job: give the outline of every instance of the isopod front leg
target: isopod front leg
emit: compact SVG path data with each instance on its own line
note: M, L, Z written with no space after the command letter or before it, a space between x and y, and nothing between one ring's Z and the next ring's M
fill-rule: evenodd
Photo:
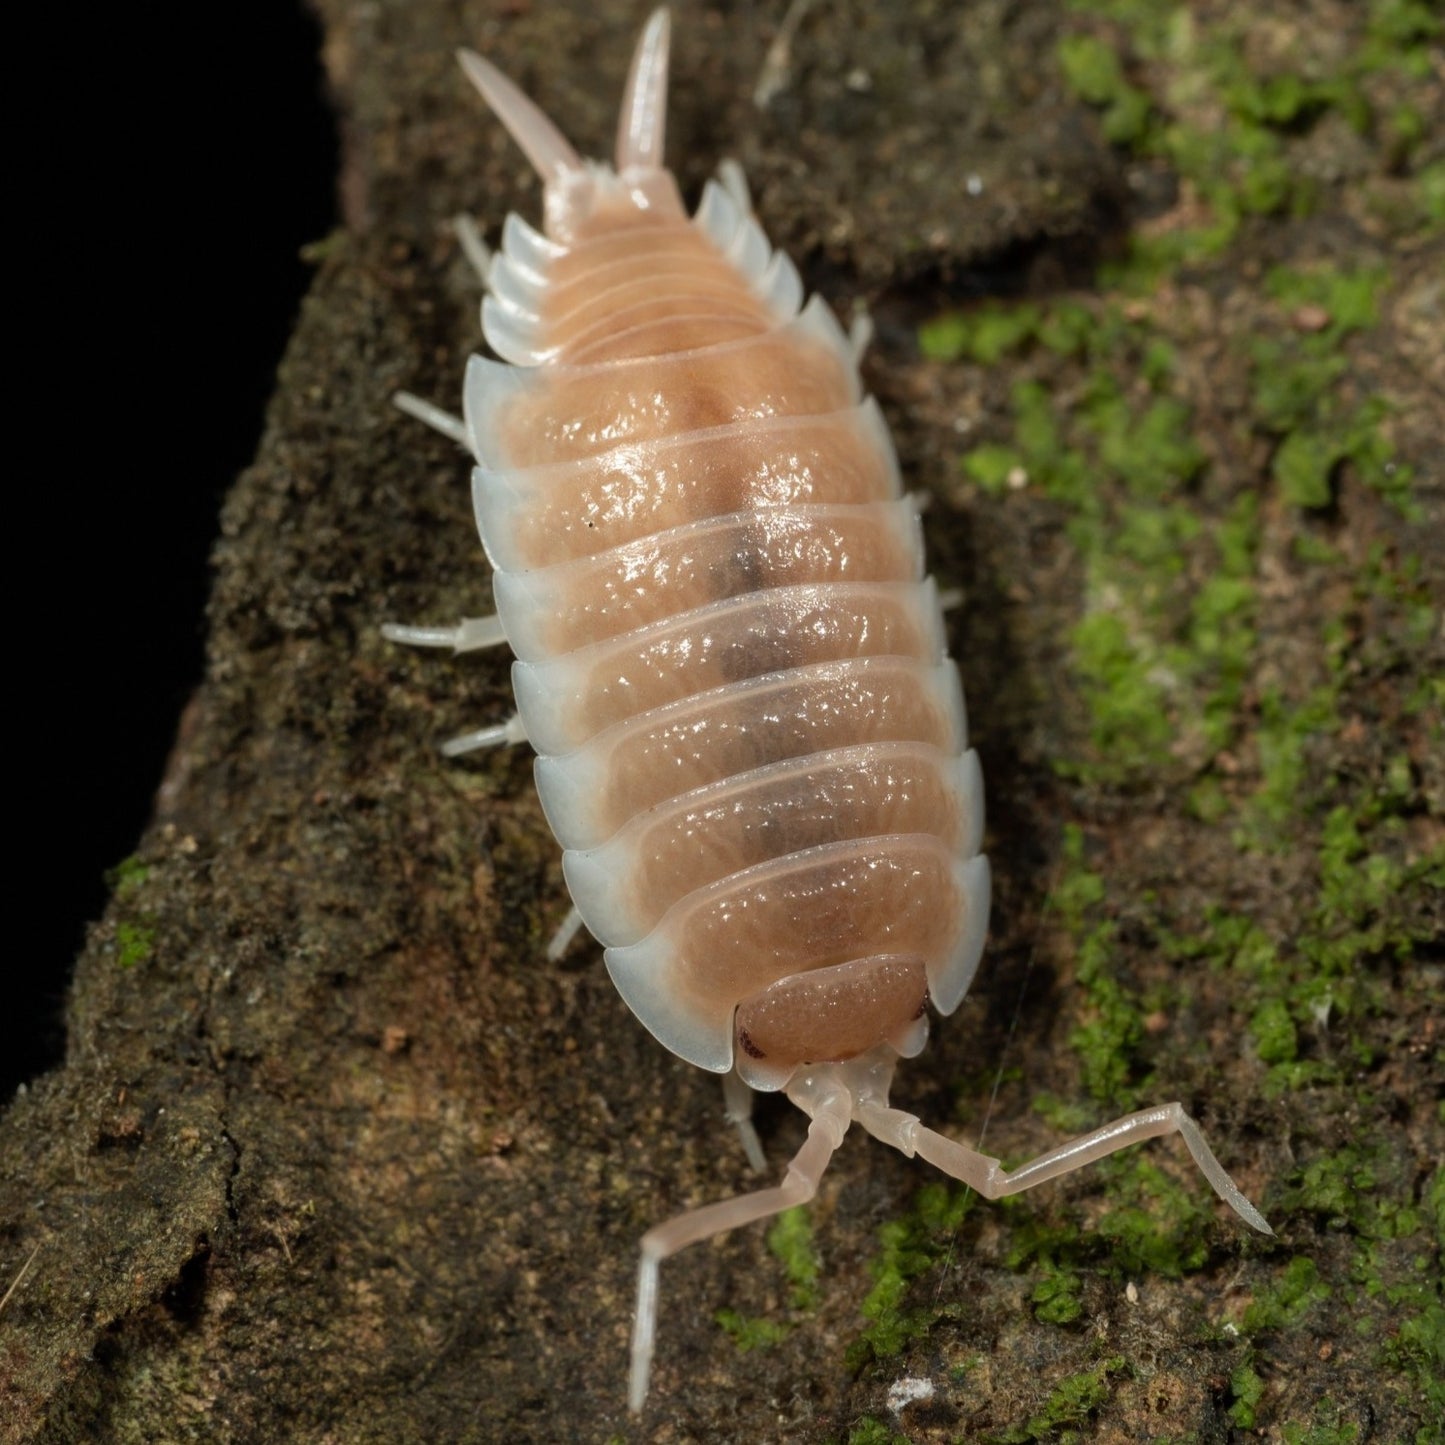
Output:
M758 1135L751 1118L755 1091L733 1069L722 1077L725 1120L736 1128L750 1167L759 1174L766 1169L766 1161Z
M923 1125L915 1116L869 1101L859 1103L855 1116L866 1131L912 1157L916 1152L944 1172L976 1189L982 1196L992 1199L1017 1193L1076 1170L1117 1151L1152 1138L1178 1133L1216 1193L1256 1230L1272 1235L1273 1231L1257 1209L1236 1186L1209 1147L1198 1126L1177 1102L1146 1109L1123 1117L1045 1153L1012 1170L1005 1170L1000 1161L970 1149Z
M768 1218L812 1199L831 1157L841 1143L849 1125L851 1099L844 1089L826 1091L804 1105L814 1111L806 1140L789 1165L781 1185L743 1195L681 1214L651 1229L642 1240L629 1381L629 1409L640 1412L647 1393L655 1342L660 1263L686 1246L749 1223Z

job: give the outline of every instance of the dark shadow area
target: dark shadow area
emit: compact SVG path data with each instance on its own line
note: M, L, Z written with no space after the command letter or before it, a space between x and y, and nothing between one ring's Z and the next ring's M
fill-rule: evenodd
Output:
M39 214L49 217L56 328L68 286L76 297L72 350L50 378L31 376L40 395L57 390L74 434L60 439L72 462L63 476L31 477L30 520L21 533L43 555L16 676L51 685L23 707L24 889L39 903L37 919L5 968L10 996L0 1067L0 1099L63 1057L61 1009L74 955L108 895L105 874L131 852L146 822L189 696L201 679L209 554L223 492L255 453L277 363L309 277L299 249L335 225L336 136L318 61L319 31L303 6L287 2L213 14L174 4L120 13L87 31L80 67L94 69L68 92L86 111L75 128L85 139L38 170Z

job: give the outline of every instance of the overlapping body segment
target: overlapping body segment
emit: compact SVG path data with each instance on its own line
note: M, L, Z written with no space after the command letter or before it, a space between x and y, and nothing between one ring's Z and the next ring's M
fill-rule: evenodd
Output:
M538 781L582 918L608 948L608 964L634 1012L673 1051L714 1070L739 1067L763 1087L778 1087L787 1070L756 1040L737 1058L732 1023L739 1004L784 979L877 956L910 955L929 979L972 969L987 904L986 865L976 862L966 888L953 875L978 854L982 798L933 585L924 579L916 509L901 495L891 446L874 405L865 400L852 347L823 301L804 302L796 270L771 247L741 198L713 182L690 219L665 172L587 167L549 207L547 236L510 218L489 276L483 331L502 363L473 358L464 395L479 527L494 565L498 614L519 659L512 674L522 723L538 754ZM916 969L873 970L869 1006L827 1058L841 1058L917 1032ZM891 987L911 994L906 1007L876 1007ZM852 995L835 982L835 1009Z

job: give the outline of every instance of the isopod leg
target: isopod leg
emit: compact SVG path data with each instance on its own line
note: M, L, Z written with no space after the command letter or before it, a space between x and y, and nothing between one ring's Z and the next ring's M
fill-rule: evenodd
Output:
M504 722L484 727L448 740L442 744L441 751L445 756L454 757L491 747L516 745L527 741L527 734L519 716L515 714Z
M684 1213L650 1230L642 1239L636 1315L633 1333L629 1382L629 1409L639 1412L646 1397L655 1342L660 1262L690 1244L774 1215L811 1199L833 1153L838 1149L849 1123L850 1100L846 1091L838 1090L819 1097L805 1142L788 1167L782 1183L777 1187L750 1193Z
M508 640L496 615L477 618L464 618L456 627L419 627L392 623L382 624L381 633L387 641L417 647L449 648L458 653L499 645Z
M734 1069L722 1077L726 1121L737 1129L750 1167L756 1172L763 1172L767 1166L758 1135L751 1119L754 1091Z
M427 425L461 446L469 449L470 445L465 424L462 419L404 390L392 394L392 403L400 410Z
M453 218L452 227L464 256L482 284L486 289L493 256L491 250L487 245L475 220L470 214L462 213Z
M860 1102L855 1116L865 1130L911 1157L916 1153L989 1199L1013 1194L1074 1171L1108 1155L1145 1140L1174 1133L1180 1134L1194 1159L1216 1192L1250 1225L1263 1233L1274 1234L1264 1218L1233 1182L1206 1143L1197 1124L1177 1102L1142 1110L1114 1121L1047 1152L1013 1170L1005 1170L1000 1161L963 1146L926 1127L912 1115L871 1102Z
M556 962L560 959L583 926L582 915L574 905L554 933L546 948L546 957L548 962Z

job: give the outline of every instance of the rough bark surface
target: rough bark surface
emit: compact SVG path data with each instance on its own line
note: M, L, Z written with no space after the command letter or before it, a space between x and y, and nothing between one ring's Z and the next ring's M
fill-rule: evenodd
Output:
M953 625L989 786L997 914L980 986L900 1080L900 1103L1020 1158L1104 1117L1129 1088L1184 1101L1281 1238L1259 1241L1214 1208L1178 1150L1153 1146L1161 1181L1127 1203L1143 1218L1186 1196L1199 1210L1159 1246L1119 1245L1130 1177L1096 1170L1008 1210L924 1192L927 1170L857 1138L829 1173L802 1248L746 1230L667 1264L655 1391L640 1422L622 1407L637 1237L660 1217L753 1186L711 1079L661 1052L628 1015L586 943L550 967L541 952L567 901L522 751L446 764L434 742L509 709L504 657L452 663L388 648L377 623L485 613L488 586L455 450L388 407L394 389L455 396L479 298L446 221L467 208L493 233L509 208L536 215L537 185L452 66L456 43L482 47L590 153L605 152L640 10L617 4L317 3L346 144L347 229L319 248L316 280L281 369L262 448L223 512L206 683L185 716L155 818L76 967L66 1063L11 1103L0 1126L0 1288L27 1268L0 1316L0 1439L47 1441L1045 1440L1071 1428L1100 1438L1221 1440L1294 1421L1342 1440L1428 1438L1440 1416L1420 1384L1439 1314L1440 998L1440 826L1439 615L1441 498L1440 230L1373 225L1336 206L1312 240L1284 219L1237 249L1241 268L1321 254L1389 267L1385 318L1351 359L1363 383L1396 397L1395 456L1415 466L1415 513L1405 517L1341 461L1327 502L1303 519L1271 491L1269 446L1246 423L1252 373L1228 338L1278 325L1217 272L1207 286L1168 276L1142 305L1196 318L1173 342L1206 462L1187 498L1208 531L1241 491L1259 493L1250 651L1227 744L1189 735L1147 775L1101 767L1077 625L1092 585L1065 507L1030 485L995 497L955 465L1033 362L954 366L919 355L915 324L986 291L1085 295L1128 199L1150 194L1052 59L1070 16L1054 4L818 5L797 32L787 81L765 112L749 99L776 22L759 7L676 9L670 156L690 197L724 153L743 161L764 226L840 310L867 300L880 333L864 374L894 421L906 471L938 498L929 518L939 575L967 594ZM1302 994L1279 1006L1299 1043L1290 1057L1258 975L1176 942L1225 906L1285 956L1306 914L1321 931L1321 838L1342 780L1400 806L1345 862L1398 870L1361 922L1360 986L1301 1024ZM1279 818L1273 847L1250 850L1231 827L1268 774L1271 707L1301 708L1295 679L1337 676L1336 711L1298 745L1302 819ZM1094 1086L1081 1036L1113 1007L1089 961L1104 945L1136 1017L1120 1024L1120 1081ZM1366 1253L1394 1315L1370 1338L1351 1327ZM765 1101L760 1131L778 1166L801 1141L802 1119ZM1393 591L1360 583L1380 557L1424 559ZM1374 174L1384 163L1346 138L1319 163ZM1365 1147L1335 1204L1318 1171ZM1417 95L1440 134L1438 49ZM1305 568L1295 539L1310 530L1337 560ZM757 1321L789 1327L763 1348L739 1348ZM927 1382L919 1404L888 1393L902 1379Z

